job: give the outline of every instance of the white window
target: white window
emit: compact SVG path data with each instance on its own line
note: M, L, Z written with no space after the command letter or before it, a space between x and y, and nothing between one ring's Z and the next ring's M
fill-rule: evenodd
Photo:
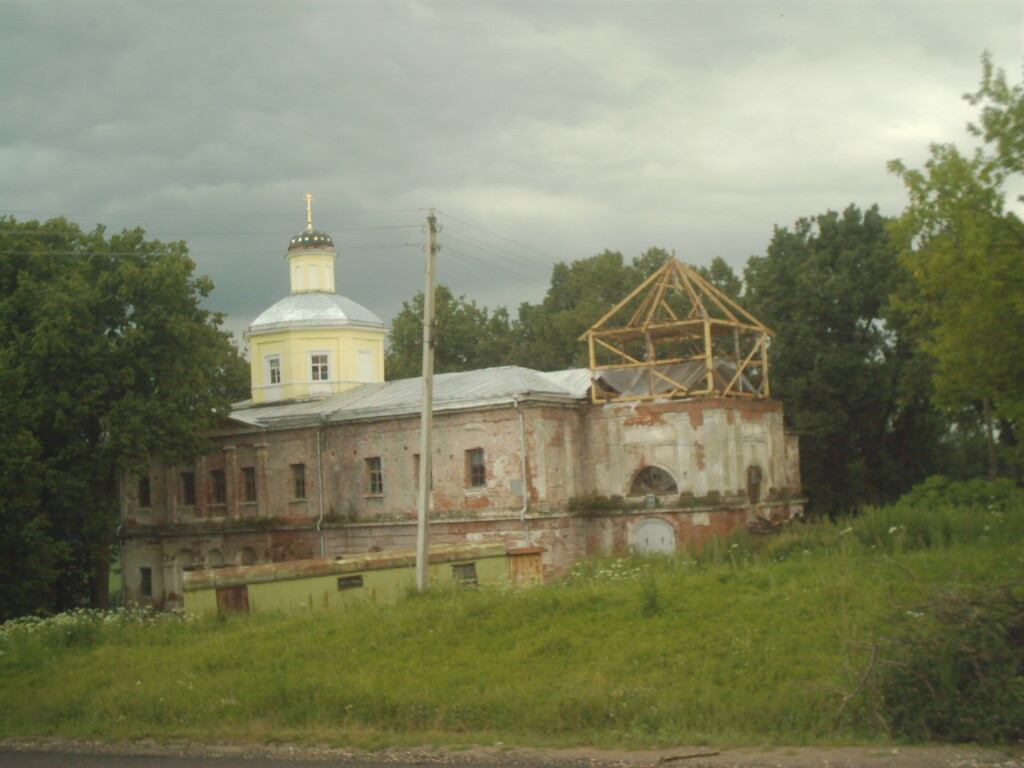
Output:
M280 356L275 355L267 357L267 380L269 385L280 385L282 380L281 363Z
M315 353L310 355L311 365L311 377L312 381L329 381L329 376L328 355L325 353Z

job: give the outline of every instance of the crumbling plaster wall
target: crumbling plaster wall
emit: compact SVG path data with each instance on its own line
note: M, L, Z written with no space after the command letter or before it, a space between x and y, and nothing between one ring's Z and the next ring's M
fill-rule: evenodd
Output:
M748 467L760 466L762 499L770 492L799 490L799 476L792 469L798 465L798 450L795 436L786 437L781 404L775 401L706 398L681 401L644 402L595 405L584 420L586 444L591 447L592 462L589 473L582 474L592 493L609 496L626 496L637 473L646 466L656 466L668 471L675 479L679 492L699 498L715 495L736 497L748 494Z
M524 404L517 407L507 404L500 407L440 412L434 415L432 507L435 519L516 515L523 506L523 447L525 430L527 498L531 508L563 507L576 489L575 474L579 459L576 448L579 430L579 409ZM420 418L403 417L330 425L325 428L323 455L325 478L325 516L331 521L368 522L415 519L418 489L418 457L420 449ZM468 475L467 451L482 448L487 479L483 486L472 486ZM372 492L368 461L379 458L384 492Z

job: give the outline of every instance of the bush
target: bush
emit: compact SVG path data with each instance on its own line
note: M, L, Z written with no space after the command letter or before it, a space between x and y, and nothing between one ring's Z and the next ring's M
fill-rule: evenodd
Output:
M958 742L1007 743L1024 739L1024 577L1009 585L955 589L939 594L918 609L907 611L882 663L877 668L877 710L895 736L913 740L933 740Z

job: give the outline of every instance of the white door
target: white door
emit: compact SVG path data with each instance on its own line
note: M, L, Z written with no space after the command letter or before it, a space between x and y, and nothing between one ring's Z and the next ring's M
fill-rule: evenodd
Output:
M665 554L674 553L676 546L676 540L674 527L666 521L660 518L647 518L636 525L635 532L635 548L639 554Z

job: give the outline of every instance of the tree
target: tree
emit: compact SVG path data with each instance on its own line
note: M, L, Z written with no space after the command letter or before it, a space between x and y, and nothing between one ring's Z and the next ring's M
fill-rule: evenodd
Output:
M931 462L918 460L916 439L933 430L933 421L920 397L906 396L900 391L901 374L911 354L892 319L886 300L886 290L903 278L883 218L875 206L863 212L851 204L842 214L833 211L797 221L793 228L776 227L765 256L750 257L745 273L747 308L775 332L770 351L772 394L785 404L788 419L801 433L802 479L812 510L832 513L851 509L861 503L890 499L924 476Z
M1024 410L1024 360L1013 343L1024 335L1024 222L1005 208L1005 186L1024 171L1024 86L1008 86L1004 72L993 69L987 56L983 58L983 78L979 91L966 97L972 104L983 105L979 124L968 126L973 134L981 137L986 145L967 157L951 144L933 144L923 170L908 169L901 161L893 160L888 168L903 181L909 196L908 206L891 229L911 281L895 299L921 338L920 348L931 358L931 378L936 404L961 414L975 408L982 413L985 434L992 438L997 432L1012 454ZM990 475L997 471L995 450L990 451Z
M0 503L2 547L11 558L0 565L0 618L27 611L60 611L81 604L104 605L107 593L107 575L117 522L119 478L126 472L142 471L155 452L174 462L202 453L206 434L246 390L247 367L227 334L219 329L221 318L200 306L213 288L208 278L195 276L184 244L146 240L142 229L129 230L107 238L102 227L86 233L65 219L21 222L3 216L0 223L0 410L13 439L0 453L0 477L19 489Z
M492 312L461 296L455 297L448 286L441 284L435 288L435 353L434 370L439 373L467 370L508 364L512 330L507 309L500 308ZM423 311L424 295L422 291L416 294L411 302L403 302L403 307L393 321L388 350L385 357L386 378L391 379L420 376L422 368Z

